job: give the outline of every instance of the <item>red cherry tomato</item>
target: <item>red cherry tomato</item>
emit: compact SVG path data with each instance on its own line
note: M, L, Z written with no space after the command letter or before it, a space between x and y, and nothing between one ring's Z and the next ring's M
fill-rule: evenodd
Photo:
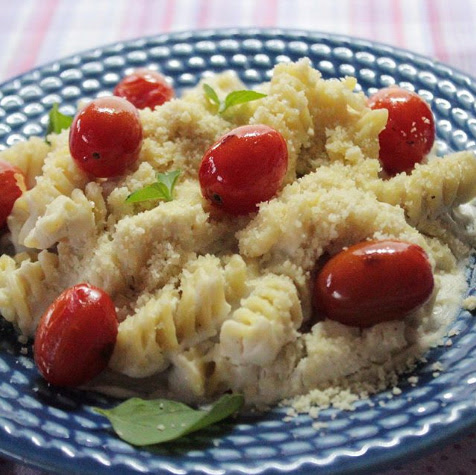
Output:
M379 136L380 151L379 156L383 168L390 176L402 172L408 172L412 170L416 163L420 163L430 151L434 143L435 137L435 127L433 114L428 104L419 96L415 93L394 86L380 90L369 98L368 104L371 109L388 109L388 121L386 126Z
M287 170L288 158L287 146L285 140L279 132L265 125L247 125L239 127L224 135L207 151L203 157L199 171L199 179L203 196L215 206L220 208L226 212L235 215L245 214L255 211L258 203L268 200L274 196L281 186Z
M103 290L88 284L82 283L65 290L51 305L43 315L39 323L35 338L34 349L34 359L39 370L45 379L50 383L57 386L74 387L86 383L105 369L112 354L116 341L118 330L118 322L115 307L109 296Z
M7 219L10 214L15 202L26 189L25 182L25 178L23 172L18 168L5 161L0 160L0 230L6 223Z
M146 69L139 69L125 77L118 83L114 90L114 95L125 98L139 109L143 109L147 107L153 109L157 106L161 105L174 97L174 90L167 82L165 78L158 72Z
M316 309L328 318L350 326L366 327L385 321L401 319L424 304L432 294L434 282L431 266L424 250L418 245L398 240L363 241L335 255L327 262L319 273L315 282L314 294Z
M137 109L125 99L117 97L102 97L94 100L90 103L76 115L71 126L69 138L69 144L71 155L79 167L84 171L94 176L107 178L123 174L138 158L142 143L143 131Z

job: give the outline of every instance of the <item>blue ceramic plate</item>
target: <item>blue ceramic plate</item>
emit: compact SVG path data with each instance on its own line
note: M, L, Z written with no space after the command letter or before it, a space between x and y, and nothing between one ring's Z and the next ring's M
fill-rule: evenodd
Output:
M412 387L405 376L401 383L402 395L386 393L358 403L354 412L324 411L319 420L327 424L317 430L307 415L284 423L285 409L276 409L260 417L242 416L236 421L226 422L172 444L148 451L136 449L117 439L108 429L108 421L92 412L91 406L111 406L112 400L94 394L49 388L38 375L30 354L24 355L11 329L3 325L0 340L0 453L31 465L61 472L107 473L114 470L121 473L216 474L231 473L280 474L291 471L301 473L334 473L366 471L412 458L458 434L476 423L476 330L474 317L463 310L454 325L459 334L452 338L452 345L430 351L427 364L417 369L418 383ZM326 78L354 75L365 92L395 83L413 88L430 102L436 117L439 152L476 148L476 82L469 77L435 61L398 49L361 40L310 32L254 29L246 30L204 31L164 35L115 44L55 62L20 76L0 86L0 147L4 148L30 136L44 134L48 111L53 103L59 102L61 111L73 115L77 99L111 92L118 80L133 67L156 67L172 79L177 91L192 86L209 73L232 69L250 86L268 79L274 64L307 56ZM445 370L435 378L432 366L437 361ZM474 288L474 277L468 272L470 287Z

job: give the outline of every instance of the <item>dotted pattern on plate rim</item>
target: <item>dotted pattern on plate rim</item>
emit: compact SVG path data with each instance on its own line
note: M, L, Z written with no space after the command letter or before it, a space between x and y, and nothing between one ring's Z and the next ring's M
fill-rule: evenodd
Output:
M309 416L302 415L285 423L286 408L279 408L263 415L245 414L235 422L226 422L180 441L149 451L136 449L118 439L107 430L108 422L91 411L94 405L109 406L112 399L90 393L50 389L36 373L30 347L26 355L9 327L2 324L0 343L0 452L23 457L41 466L99 473L115 468L123 472L208 473L282 473L299 467L302 473L314 472L319 466L327 472L358 470L359 464L368 467L426 447L428 439L439 440L440 432L462 424L476 404L475 390L476 330L469 312L462 312L453 327L452 345L433 350L428 357L428 363L416 370L417 380L403 378L400 387L403 393L395 397L391 391L358 403L352 413L330 409L322 412L317 427ZM0 150L33 136L44 134L49 110L56 101L64 114L74 115L78 99L108 95L123 75L138 67L157 69L167 76L178 92L217 72L233 69L250 86L268 80L274 64L308 57L325 78L353 75L358 79L358 88L368 93L394 83L420 93L431 105L436 118L439 154L453 150L476 149L476 85L472 79L443 65L407 52L361 40L315 33L274 30L215 30L165 35L115 44L64 59L34 70L0 86ZM435 369L434 362L445 370L440 374ZM474 289L474 276L468 275Z

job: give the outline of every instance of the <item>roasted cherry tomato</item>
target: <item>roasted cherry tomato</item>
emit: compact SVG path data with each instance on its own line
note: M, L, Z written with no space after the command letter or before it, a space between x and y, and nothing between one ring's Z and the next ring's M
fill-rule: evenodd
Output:
M375 240L358 243L335 255L324 265L315 282L314 296L317 311L328 318L350 326L367 327L378 323L402 318L425 303L433 292L434 280L430 263L424 250L419 246L408 242L396 240Z
M42 316L36 333L34 347L34 359L39 370L45 379L50 383L57 386L74 387L86 383L103 371L106 367L112 354L116 342L118 330L118 322L115 308L111 299L103 290L85 283L81 283L65 290L51 305Z
M139 69L125 77L118 83L114 90L114 95L122 97L126 99L139 109L143 109L147 107L152 109L168 101L174 97L174 91L171 85L168 84L164 76L155 71L144 69Z
M3 160L0 160L0 230L6 223L7 219L10 214L15 202L26 189L24 175L20 169Z
M237 128L222 136L203 156L199 173L199 179L203 196L215 206L228 213L236 215L245 214L255 211L258 203L268 200L274 196L281 186L287 170L288 160L288 155L286 142L280 133L265 125L245 125Z
M435 137L435 127L433 114L428 104L417 94L398 87L392 86L381 90L370 97L368 103L371 109L388 109L388 121L386 126L379 136L380 151L379 156L383 168L390 176L402 172L408 172L412 170L416 163L420 163L430 151L434 143Z
M90 103L76 115L71 126L69 140L70 152L77 165L84 171L94 176L107 178L123 174L138 158L142 143L143 132L142 127L137 109L127 100L117 97L102 97L94 100Z

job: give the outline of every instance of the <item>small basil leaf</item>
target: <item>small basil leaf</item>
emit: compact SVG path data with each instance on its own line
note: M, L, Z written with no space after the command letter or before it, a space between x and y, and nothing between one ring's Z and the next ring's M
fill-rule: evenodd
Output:
M164 184L169 193L169 197L168 201L172 200L172 193L176 183L181 173L181 170L169 171L171 172L161 173L162 172L157 173L157 177L158 183Z
M51 110L50 109L49 118L46 134L47 136L52 133L59 134L62 130L67 129L70 127L73 121L73 118L69 116L63 114L59 111L58 104L54 103Z
M226 418L238 411L243 406L244 398L240 395L224 395L208 410L195 410L184 404L163 399L149 400L134 398L128 400L111 409L93 408L94 411L108 418L118 436L128 443L139 446L158 444L177 439L190 433L197 431Z
M215 105L220 106L220 100L215 90L209 85L205 83L204 85L203 83L203 88L208 99L215 104Z
M190 433L212 425L226 418L239 411L243 407L244 401L244 396L237 394L228 394L223 396L212 405L208 411L203 416L187 433Z
M157 182L135 191L128 196L125 201L127 203L137 203L150 200L154 200L173 201L173 191L181 171L179 170L169 172L157 174Z
M266 94L265 94L250 90L241 90L237 91L234 91L228 94L224 102L220 105L219 113L223 113L230 107L249 102L260 99L266 97Z
M222 114L229 108L241 104L260 99L266 97L266 94L261 93L251 90L241 90L232 92L227 95L224 101L220 101L220 100L216 92L211 86L207 84L203 84L204 91L209 100L218 106L218 113Z
M168 200L168 191L166 188L164 191L165 186L158 183L154 183L149 185L130 194L126 199L126 203L136 203L151 200Z

